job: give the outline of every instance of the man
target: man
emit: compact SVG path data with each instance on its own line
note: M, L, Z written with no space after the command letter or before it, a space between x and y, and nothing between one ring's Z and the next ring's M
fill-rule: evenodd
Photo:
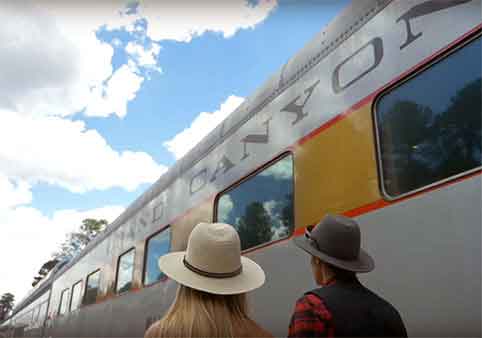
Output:
M310 291L297 301L289 328L289 337L407 337L406 329L398 312L391 304L363 286L356 277L356 273L368 272L374 269L373 259L360 247L360 230L358 224L352 219L338 215L327 215L311 232L307 231L304 237L293 239L296 245L311 255L312 272L316 282L321 288Z

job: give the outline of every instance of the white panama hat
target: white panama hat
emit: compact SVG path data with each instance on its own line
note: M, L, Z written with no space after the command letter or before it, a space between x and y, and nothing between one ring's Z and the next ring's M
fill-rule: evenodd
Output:
M248 258L241 256L241 248L239 236L236 231L231 225L220 223L199 223L190 234L186 251L169 253L159 258L159 267L167 276L181 284L192 288L214 294L228 295L244 293L260 287L265 283L265 274L261 267L256 263Z

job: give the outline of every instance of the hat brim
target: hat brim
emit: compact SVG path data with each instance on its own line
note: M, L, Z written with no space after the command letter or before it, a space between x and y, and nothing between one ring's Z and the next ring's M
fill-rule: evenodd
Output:
M185 251L169 253L163 256L158 261L160 269L170 278L185 286L202 291L214 294L228 295L245 293L261 287L265 281L265 276L264 272L258 264L248 258L241 256L242 272L238 275L234 277L224 278L217 278L205 277L190 270L184 265L183 260L185 256Z
M343 260L332 257L320 251L313 247L307 239L303 236L304 237L298 237L293 239L294 244L308 253L321 259L322 261L342 269L354 272L361 273L369 272L373 270L375 266L374 262L371 256L362 249L360 251L358 259L354 260Z

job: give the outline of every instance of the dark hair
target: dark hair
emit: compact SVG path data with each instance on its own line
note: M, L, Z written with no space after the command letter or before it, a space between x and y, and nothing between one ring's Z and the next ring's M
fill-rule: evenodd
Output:
M334 266L330 264L328 264L329 268L332 270L335 275L336 280L350 281L355 280L357 279L356 274L355 272L350 271L337 267Z

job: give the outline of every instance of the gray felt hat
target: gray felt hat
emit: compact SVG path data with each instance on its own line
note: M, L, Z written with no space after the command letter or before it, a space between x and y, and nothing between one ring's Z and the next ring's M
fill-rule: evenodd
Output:
M321 221L313 230L305 233L305 236L296 238L293 240L296 245L308 253L321 259L322 261L344 270L355 272L368 272L373 270L375 265L373 260L360 246L361 238L359 226L355 220L339 215L327 215Z

